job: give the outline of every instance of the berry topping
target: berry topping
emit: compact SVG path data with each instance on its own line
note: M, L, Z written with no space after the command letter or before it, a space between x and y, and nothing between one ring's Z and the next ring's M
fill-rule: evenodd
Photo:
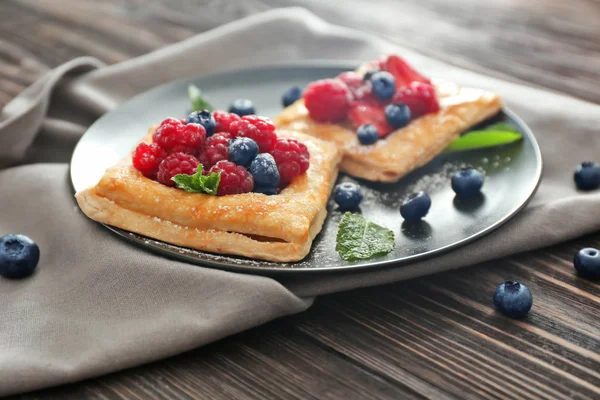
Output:
M453 176L451 182L451 187L458 197L465 198L469 198L479 194L484 182L484 177L480 172L472 168L463 168Z
M213 118L215 119L216 125L215 132L230 132L230 124L241 119L237 114L233 114L222 111L213 111Z
M338 79L345 83L354 97L356 98L356 95L365 88L369 88L369 85L366 85L363 79L360 75L355 72L351 71L347 71L342 73L338 75Z
M574 175L574 179L577 186L580 190L591 190L596 189L600 187L600 166L598 163L587 161L577 166Z
M391 104L387 105L384 111L385 112L386 120L393 128L397 129L401 128L405 126L410 122L411 116L411 112L409 108L403 103L397 104Z
M410 108L412 118L417 118L426 114L437 112L440 108L435 89L433 85L427 83L413 82L406 87L399 88L393 97L393 103L402 103Z
M142 142L136 148L133 153L132 158L133 166L145 176L155 180L160 162L167 156L167 152L155 143L150 143L150 144Z
M287 107L292 104L298 100L302 97L302 90L298 87L292 87L287 90L286 90L282 96L282 103L283 107Z
M229 146L229 159L236 164L243 166L248 167L252 161L256 156L258 154L259 148L256 142L250 138L244 137L239 137L234 139Z
M275 130L275 126L269 119L256 116L245 116L239 121L232 123L230 127L230 131L233 136L247 137L254 140L258 145L261 152L269 152L273 147L277 139L277 136Z
M370 124L363 124L358 128L357 133L358 138L361 144L368 145L375 143L379 138L379 134L377 129L374 125Z
M370 79L371 84L373 93L381 100L387 100L392 98L396 90L395 79L393 75L388 72L384 71L380 71L373 74Z
M227 132L219 132L206 139L204 147L199 156L199 161L203 166L205 170L208 170L219 161L229 159L229 147L231 139L231 134Z
M365 73L363 77L364 82L365 81L369 81L374 74L381 71L380 70L380 69L376 67L370 67Z
M184 153L173 153L168 156L160 163L157 177L159 182L167 186L175 187L175 183L171 178L178 174L194 175L196 173L199 162L194 156Z
M493 301L495 306L502 314L516 318L524 317L528 313L532 306L533 302L533 298L531 292L526 286L515 281L507 281L498 286L493 297Z
M359 205L363 197L362 192L359 185L349 182L345 182L337 185L334 189L333 194L334 200L338 205L341 210L352 210L358 208Z
M248 115L255 114L255 109L254 105L252 101L247 99L241 99L241 98L233 101L229 109L229 112L239 115L240 117Z
M279 189L277 187L263 186L255 186L254 190L253 191L257 193L261 193L267 195L275 195L279 193Z
M422 191L421 192L415 193L411 195L404 201L400 207L400 214L406 221L411 222L415 222L420 220L426 216L431 206L431 199L429 195Z
M26 277L33 273L38 264L40 256L40 250L36 243L27 236L19 234L9 234L0 238L0 276L12 279L18 279Z
M307 171L310 165L309 158L309 152L307 148L304 144L292 139L285 139L278 139L271 153L278 167L281 182L285 184L290 182L297 176Z
M390 55L385 62L385 65L383 69L392 74L395 78L395 83L397 88L407 86L413 82L418 82L430 84L430 81L411 67L407 62L398 56L394 55Z
M195 123L185 124L182 120L170 118L163 121L153 134L153 141L161 147L171 152L184 152L193 155L197 154L204 142L206 132L203 126Z
M368 124L374 125L378 132L379 137L383 137L393 131L392 126L387 122L383 106L382 106L368 102L362 102L358 103L353 103L348 114L348 117L353 126L358 129L361 125Z
M232 162L222 160L224 161L220 161L210 168L209 173L221 173L217 194L219 196L238 194L251 192L254 186L254 180L252 175L244 167L236 165Z
M261 188L261 190L271 189L275 189L275 193L280 181L280 177L276 162L271 154L264 153L258 155L252 162L250 166L250 171L253 176L257 188Z
M312 119L321 122L336 122L343 121L346 117L348 111L350 100L350 92L348 86L340 80L334 79L325 79L313 82L307 87L303 95L306 107Z
M583 277L596 280L600 278L600 250L593 248L584 248L577 253L574 259L574 266L578 274Z
M214 134L216 126L216 122L211 112L207 110L203 110L197 111L191 113L186 117L185 122L187 124L193 123L202 125L206 132L206 136L211 136Z

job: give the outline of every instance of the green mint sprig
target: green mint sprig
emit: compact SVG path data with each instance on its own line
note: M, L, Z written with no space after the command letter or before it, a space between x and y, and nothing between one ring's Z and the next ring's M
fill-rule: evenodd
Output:
M342 259L347 261L370 258L374 256L380 256L391 252L395 246L394 233L390 230L375 224L366 220L360 215L347 212L343 215L338 228L336 239L336 250Z
M197 111L204 110L213 111L214 107L202 96L202 92L199 88L194 85L190 85L188 88L188 96L191 102L192 111Z
M202 175L203 165L199 164L197 168L197 171L194 175L180 174L175 175L172 179L176 184L178 188L190 193L202 193L210 195L216 195L220 180L221 174L213 172L208 176Z
M468 132L457 139L446 148L443 152L451 152L478 149L503 145L515 142L522 139L522 135L511 125L504 123L498 123L489 126L482 130L476 130Z

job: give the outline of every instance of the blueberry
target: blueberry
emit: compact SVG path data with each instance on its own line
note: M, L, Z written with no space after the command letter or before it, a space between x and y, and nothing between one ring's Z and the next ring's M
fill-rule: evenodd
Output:
M282 97L282 101L283 107L287 107L297 101L302 95L302 90L298 87L292 87L285 91Z
M574 175L574 179L577 187L581 190L590 190L597 189L600 185L600 165L595 162L587 161L577 166Z
M0 275L6 278L17 279L31 275L34 271L39 261L40 255L40 250L36 243L27 236L19 234L10 234L0 238Z
M229 113L234 113L241 117L242 116L256 114L256 110L252 101L247 99L240 99L233 100L233 102L229 108Z
M338 205L340 209L345 210L357 209L363 197L362 192L359 185L349 182L345 182L337 185L334 189L333 194L334 200Z
M507 281L498 286L493 297L493 301L496 308L503 314L508 316L517 318L525 316L531 308L533 303L533 298L531 292L526 286L515 281Z
M593 248L584 248L577 253L574 259L574 265L577 272L580 276L591 279L600 279L600 250Z
M379 139L379 134L377 129L374 125L370 124L363 124L358 128L357 133L358 138L361 144L368 145L375 143Z
M255 187L266 188L278 188L280 181L280 177L277 165L272 155L267 153L262 153L257 155L250 165L249 169L254 178L255 183Z
M396 104L390 104L386 106L385 110L385 114L387 122L394 128L398 129L403 127L407 125L410 121L411 117L411 112L409 107L402 103Z
M412 222L417 221L421 219L426 216L431 206L431 197L426 193L420 190L420 192L412 194L405 200L400 207L400 213L403 218L407 221Z
M384 71L380 71L373 74L370 79L372 86L373 93L379 98L383 100L387 100L392 98L395 92L395 79L393 75L388 72Z
M479 194L484 182L484 177L480 172L472 168L462 168L452 177L451 186L456 195L462 198L469 198Z
M259 147L255 141L249 138L245 137L239 137L234 139L229 146L229 157L231 161L238 165L248 167L257 155L259 151Z
M276 195L277 193L277 187L261 186L255 186L253 190L253 192L260 193L268 195Z
M216 122L211 112L207 110L202 110L198 111L195 111L191 113L185 118L185 124L194 123L202 125L205 129L207 137L213 135L216 127Z

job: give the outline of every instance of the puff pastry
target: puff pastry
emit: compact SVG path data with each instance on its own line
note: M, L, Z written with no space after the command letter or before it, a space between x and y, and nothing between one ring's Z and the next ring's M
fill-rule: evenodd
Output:
M502 107L502 100L498 94L483 90L460 87L452 82L434 81L440 104L440 111L417 118L401 129L395 131L373 145L367 146L360 144L354 130L349 124L320 123L311 119L302 99L289 106L272 120L279 129L289 129L305 133L334 143L344 152L340 170L358 177L374 181L395 182L414 169L424 165L438 154L468 128L498 113Z
M310 152L310 166L306 174L298 177L278 195L268 196L256 193L249 193L219 197L187 192L160 184L145 177L131 165L131 156L108 170L97 185L79 192L75 196L83 212L91 219L172 244L204 251L282 262L299 261L308 254L313 240L320 231L327 213L326 204L332 187L336 180L341 154L333 144L300 133L280 130L277 136L295 139L305 144ZM145 140L151 141L152 129Z

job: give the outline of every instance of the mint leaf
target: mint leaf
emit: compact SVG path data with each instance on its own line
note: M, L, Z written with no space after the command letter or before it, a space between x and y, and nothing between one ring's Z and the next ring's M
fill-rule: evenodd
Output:
M512 143L522 139L522 135L518 132L502 131L483 130L479 131L471 131L457 139L446 148L444 152L460 151L484 148Z
M188 96L191 102L192 107L192 111L199 111L205 109L209 111L213 111L214 107L203 98L202 93L200 89L194 85L190 85L188 88Z
M392 251L395 246L394 233L390 230L375 224L366 220L360 215L347 212L343 215L338 228L336 240L336 250L342 259L348 261L360 259L365 259L386 254Z
M172 179L176 184L177 187L189 193L202 193L210 195L216 195L220 181L220 173L216 173L214 172L207 176L202 175L203 165L199 164L197 168L197 171L194 175L180 174L175 175Z

